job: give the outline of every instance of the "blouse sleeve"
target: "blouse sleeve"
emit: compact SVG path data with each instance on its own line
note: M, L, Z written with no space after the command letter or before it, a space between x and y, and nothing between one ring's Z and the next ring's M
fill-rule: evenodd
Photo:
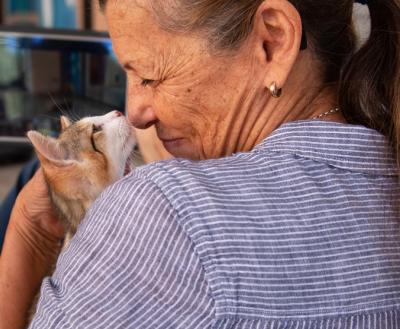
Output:
M193 244L177 221L177 214L167 199L156 185L149 180L131 176L118 183L106 191L93 206L67 249L59 258L56 270L52 277L44 280L37 312L30 328L50 329L71 328L93 329L108 328L147 328L186 328L207 328L211 325L214 315L214 305L202 265L195 251Z

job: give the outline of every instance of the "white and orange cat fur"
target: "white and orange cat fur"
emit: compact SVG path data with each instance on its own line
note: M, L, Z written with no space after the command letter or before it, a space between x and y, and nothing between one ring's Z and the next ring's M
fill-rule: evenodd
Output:
M65 116L61 116L61 133L58 139L47 137L36 131L29 131L27 135L34 147L39 159L48 185L51 199L59 215L65 226L66 234L63 247L67 245L75 233L86 212L94 201L106 187L121 178L126 173L129 160L136 144L133 129L123 114L117 111L112 111L103 116L87 117L73 123Z
M51 199L65 227L66 234L62 248L66 247L76 232L89 207L106 187L124 176L131 168L130 162L135 155L134 149L136 142L133 129L123 114L117 111L112 111L103 116L87 117L73 123L65 116L61 116L61 135L57 138L47 137L36 131L29 131L27 135L34 147L41 164L49 190ZM28 323L30 323L36 310L39 294L37 294L32 304L29 314Z

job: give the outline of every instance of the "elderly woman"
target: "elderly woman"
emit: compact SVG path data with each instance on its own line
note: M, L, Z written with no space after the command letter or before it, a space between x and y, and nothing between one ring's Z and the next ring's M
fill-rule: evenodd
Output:
M320 328L400 328L400 226L398 208L400 193L398 177L400 122L400 5L398 0L386 0L357 3L347 0L255 0L249 1L209 0L109 0L103 4L116 54L128 77L128 115L135 128L154 127L165 148L178 159L159 162L139 168L107 190L93 206L68 249L60 256L54 276L44 279L38 309L32 328ZM64 232L51 212L43 177L39 172L22 192L14 209L1 261L1 323L8 328L24 327L23 317L37 288L57 255L58 242Z

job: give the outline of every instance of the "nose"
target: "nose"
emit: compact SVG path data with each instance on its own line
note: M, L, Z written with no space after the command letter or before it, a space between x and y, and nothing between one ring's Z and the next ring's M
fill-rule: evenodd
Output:
M151 97L144 95L136 94L128 94L128 105L127 109L128 115L129 120L134 127L140 129L146 129L154 124L158 121L152 101Z
M117 110L114 110L113 112L116 117L120 117L125 115L121 112Z

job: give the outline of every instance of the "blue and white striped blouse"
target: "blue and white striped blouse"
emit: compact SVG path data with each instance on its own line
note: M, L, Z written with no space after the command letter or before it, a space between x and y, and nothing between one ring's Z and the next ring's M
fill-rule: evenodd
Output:
M112 328L249 329L400 329L400 219L398 212L400 193L396 164L383 136L365 127L313 120L284 124L252 151L220 159L196 162L179 159L147 165L135 171L105 191L89 212L70 246L60 257L55 274L44 281L38 312L30 328L76 328L89 329Z

